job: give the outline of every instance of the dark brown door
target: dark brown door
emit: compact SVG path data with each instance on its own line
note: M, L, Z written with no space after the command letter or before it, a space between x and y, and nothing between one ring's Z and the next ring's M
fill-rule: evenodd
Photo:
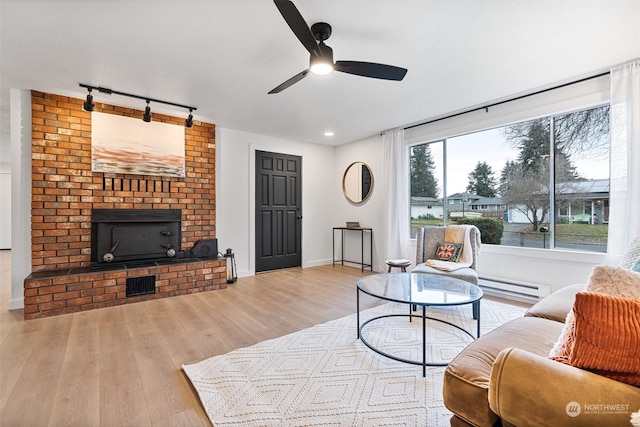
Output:
M301 173L302 157L261 151L256 151L256 191L256 272L301 266Z

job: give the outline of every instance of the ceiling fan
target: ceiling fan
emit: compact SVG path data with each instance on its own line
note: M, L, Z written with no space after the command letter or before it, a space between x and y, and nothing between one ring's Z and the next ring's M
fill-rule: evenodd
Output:
M283 17L294 33L310 54L310 64L309 68L294 76L268 92L270 94L278 93L298 82L312 72L316 74L327 74L334 70L342 72L366 77L389 80L402 81L408 69L389 65L376 63L356 61L333 61L333 50L323 42L331 36L331 27L328 23L322 22L316 23L309 27L294 4L288 0L273 0Z

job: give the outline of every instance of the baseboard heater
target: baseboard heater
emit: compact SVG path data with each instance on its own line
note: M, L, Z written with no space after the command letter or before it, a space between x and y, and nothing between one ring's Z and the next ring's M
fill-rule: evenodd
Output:
M156 275L150 275L148 276L144 276L128 278L126 280L126 297L130 297L144 295L155 294Z
M506 298L528 302L535 302L549 295L551 291L551 286L541 285L489 277L479 277L479 285L486 294L498 296Z

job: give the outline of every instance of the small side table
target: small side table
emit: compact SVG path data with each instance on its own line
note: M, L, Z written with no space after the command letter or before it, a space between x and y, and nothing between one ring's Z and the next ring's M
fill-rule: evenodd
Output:
M388 272L390 273L394 267L396 268L400 268L402 272L406 272L406 267L410 266L411 262L410 260L406 259L390 259L385 261L388 266Z
M373 232L372 228L356 227L353 228L349 227L333 227L332 235L333 239L333 252L332 256L333 260L333 267L337 261L344 265L344 262L347 262L361 265L361 270L363 273L365 268L369 268L373 273L373 251L372 238ZM360 245L361 255L360 261L352 261L344 259L344 231L359 232L360 236ZM368 234L370 251L369 256L369 263L366 263L364 255L364 237L365 233ZM336 251L335 232L340 231L341 259L336 259Z

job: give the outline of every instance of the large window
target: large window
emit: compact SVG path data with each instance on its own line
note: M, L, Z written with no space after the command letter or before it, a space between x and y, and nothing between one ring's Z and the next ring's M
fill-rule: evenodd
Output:
M412 237L420 225L453 223L463 217L489 217L504 222L504 231L500 245L546 248L562 248L606 252L609 206L609 106L603 106L562 115L546 117L414 146L410 150L411 213Z

